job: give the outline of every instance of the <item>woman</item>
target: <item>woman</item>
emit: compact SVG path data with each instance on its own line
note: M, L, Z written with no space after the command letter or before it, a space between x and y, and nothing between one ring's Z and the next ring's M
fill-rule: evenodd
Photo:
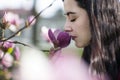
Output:
M107 75L110 79L111 80L118 80L120 72L120 32L119 7L119 0L64 0L64 6L66 18L65 29L65 31L69 33L72 37L72 38L75 42L76 46L80 48L84 47L83 58L89 65L90 71L90 72L92 75L96 75L98 76L100 80L104 80L102 78Z

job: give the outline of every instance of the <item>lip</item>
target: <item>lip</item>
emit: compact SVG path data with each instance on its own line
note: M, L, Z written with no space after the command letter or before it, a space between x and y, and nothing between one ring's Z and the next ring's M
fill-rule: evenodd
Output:
M76 36L71 36L72 40L75 40Z

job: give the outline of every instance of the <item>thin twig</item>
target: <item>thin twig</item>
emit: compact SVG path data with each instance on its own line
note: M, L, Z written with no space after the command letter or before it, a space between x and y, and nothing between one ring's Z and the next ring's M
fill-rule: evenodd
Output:
M7 41L11 43L20 44L28 47L32 47L27 44L17 41Z
M13 41L13 43L17 44L21 44L28 47L32 47L27 44L17 41Z
M15 35L16 37L16 33L17 34L26 28L26 26L25 26L19 30L15 33L9 37L5 39L0 41L1 42L7 41L8 40L14 37Z
M31 24L40 14L48 8L51 7L56 0L54 0L52 3L42 10L31 20L29 24Z
M52 3L42 10L30 21L28 25L32 25L31 24L36 18L39 18L37 17L41 15L40 14L48 8L51 7L56 0L54 0ZM17 34L29 26L26 25L25 26L12 35L9 37L5 39L0 41L1 42L7 41L8 40L12 38L17 35Z

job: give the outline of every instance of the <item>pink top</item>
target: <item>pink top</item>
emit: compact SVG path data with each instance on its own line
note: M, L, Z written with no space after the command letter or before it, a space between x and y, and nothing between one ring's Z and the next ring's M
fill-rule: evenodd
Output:
M61 51L59 51L55 53L55 54L51 59L52 63L56 73L58 79L56 80L99 80L96 78L91 77L89 73L88 72L88 68L84 61L81 59L79 58L81 57L75 54L73 54L69 53L71 54L61 53Z

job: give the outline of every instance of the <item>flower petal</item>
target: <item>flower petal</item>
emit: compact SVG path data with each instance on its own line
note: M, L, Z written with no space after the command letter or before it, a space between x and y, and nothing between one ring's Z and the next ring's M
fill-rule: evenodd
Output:
M48 30L48 35L51 41L53 42L54 46L58 45L58 43L57 39L56 39L54 34L53 33L51 29Z
M11 48L9 47L13 48L15 47L15 46L14 42L13 44L11 40L4 42L3 47L7 48Z
M34 15L32 15L28 17L28 21L31 22L32 21L31 25L35 24L36 20Z
M57 35L58 36L60 32L63 32L59 29L58 29L54 31L55 38L57 39Z
M68 46L71 40L71 36L67 33L66 32L62 32L58 35L57 39L59 42L59 47L63 48Z
M15 49L14 56L16 60L19 60L20 56L20 51L18 47L15 47Z
M13 61L13 57L8 53L6 53L2 59L2 63L6 68L7 66L7 68L12 66Z

